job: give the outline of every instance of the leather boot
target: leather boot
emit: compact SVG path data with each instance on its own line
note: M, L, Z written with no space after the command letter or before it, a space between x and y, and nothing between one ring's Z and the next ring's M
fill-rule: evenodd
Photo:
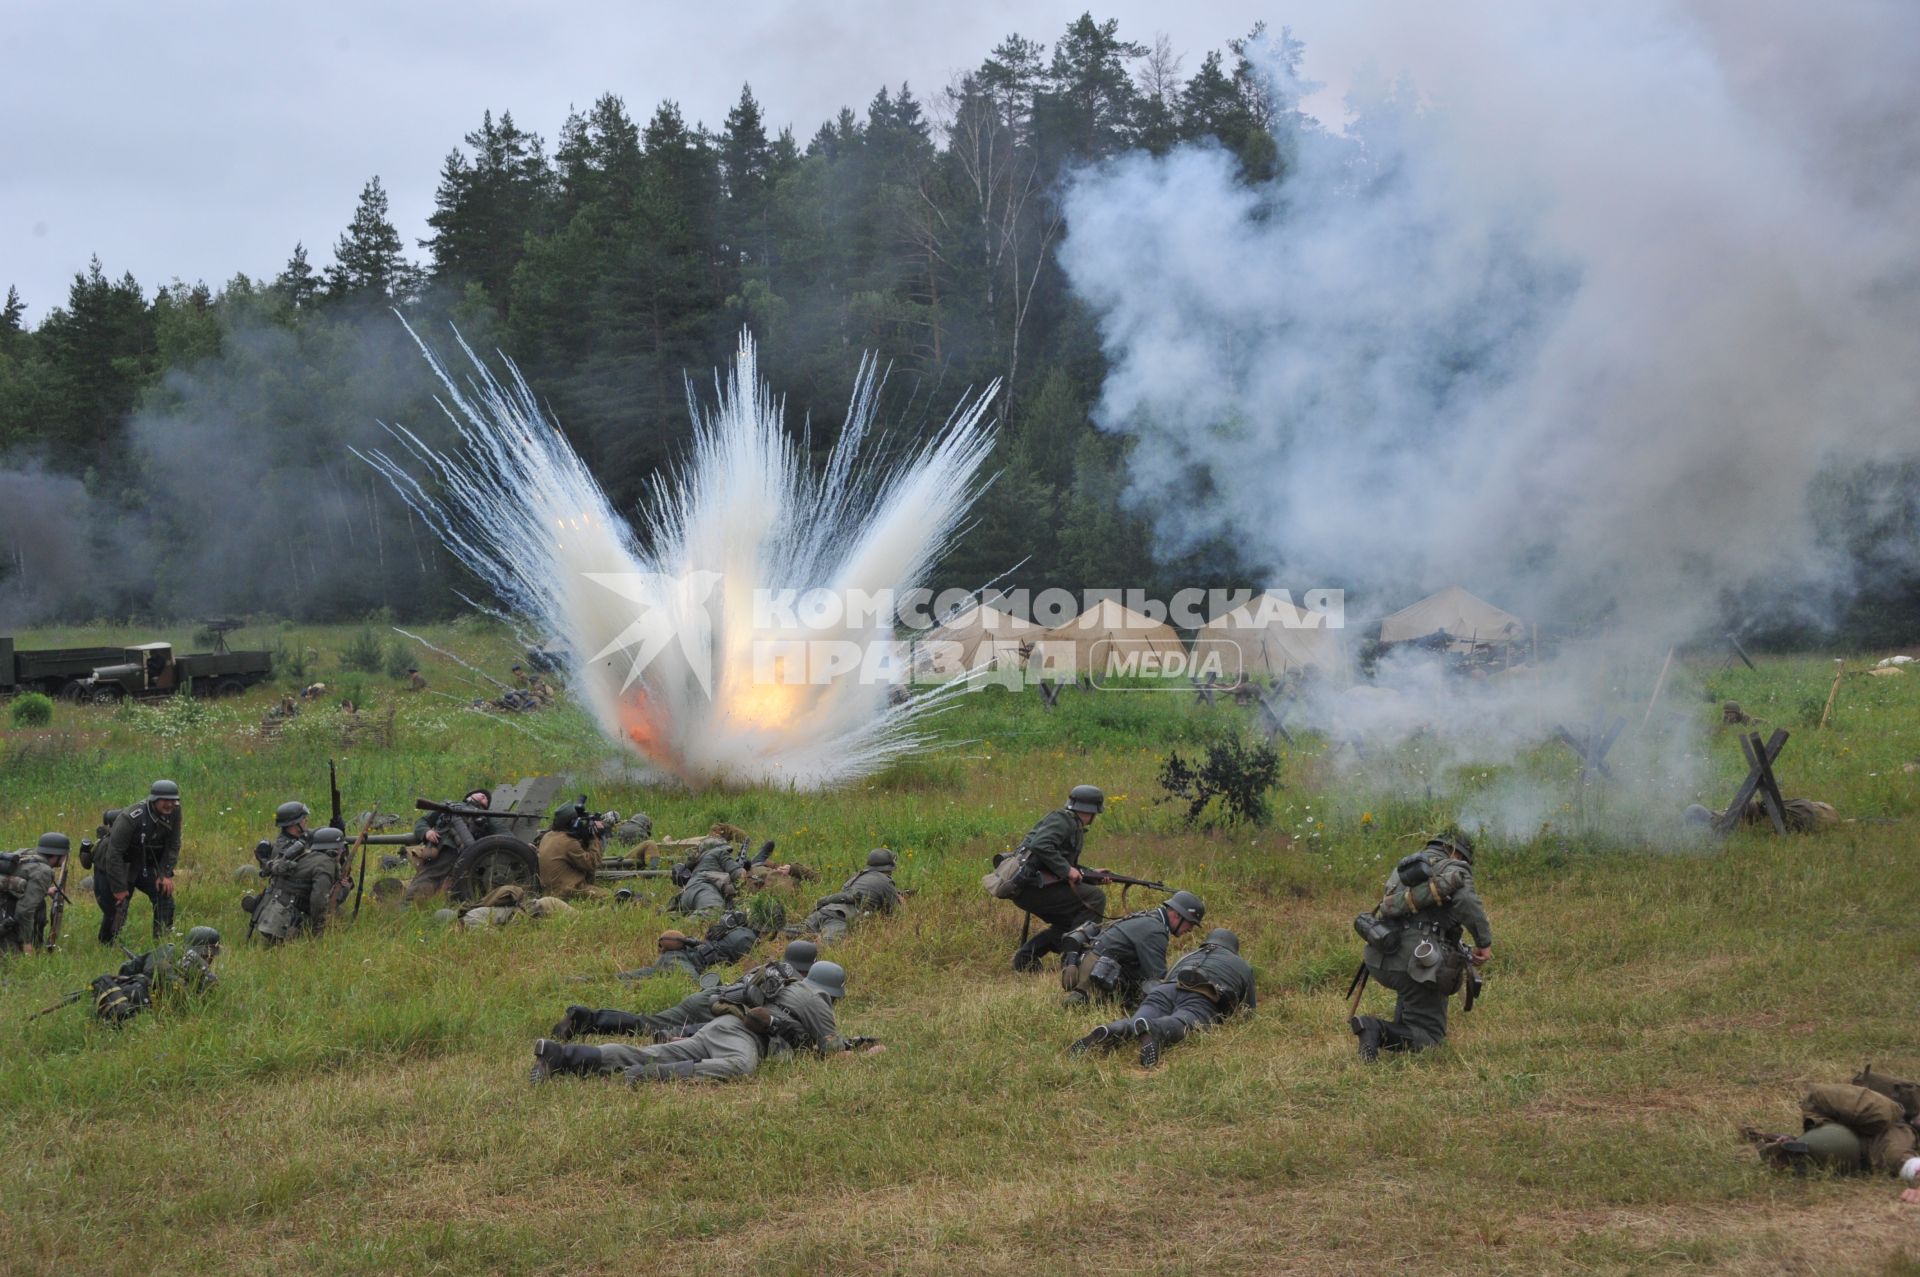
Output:
M588 1031L604 1035L636 1036L650 1029L648 1017L614 1010L602 1010L594 1013Z
M1349 1027L1356 1036L1359 1056L1363 1062L1371 1063L1376 1061L1383 1044L1385 1025L1375 1016L1356 1016L1349 1019Z
M591 1031L594 1027L595 1012L590 1008L579 1005L571 1005L566 1008L563 1019L557 1023L551 1032L551 1039L562 1043L569 1042L578 1035Z
M529 1081L534 1084L543 1083L556 1074L589 1074L599 1071L600 1056L599 1047L569 1044L541 1038L534 1046L534 1061L529 1072Z
M1415 1053L1423 1049L1423 1045L1410 1034L1392 1023L1375 1021L1380 1025L1381 1042L1380 1049L1385 1051Z
M1141 1037L1140 1060L1142 1067L1149 1069L1156 1067L1163 1051L1185 1038L1187 1029L1184 1022L1170 1018L1151 1020L1142 1017L1133 1021L1137 1036Z

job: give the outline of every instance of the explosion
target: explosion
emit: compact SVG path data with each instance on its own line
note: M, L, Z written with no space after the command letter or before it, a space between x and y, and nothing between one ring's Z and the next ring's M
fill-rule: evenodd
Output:
M510 362L503 382L461 343L474 371L460 385L423 342L421 348L446 392L440 403L462 438L464 456L440 454L402 426L388 428L435 481L437 496L385 452L364 453L522 624L567 640L571 690L608 737L692 786L771 784L818 790L867 774L924 742L911 726L943 694L893 695L900 679L890 610L856 606L794 609L768 606L768 599L893 599L917 588L979 493L978 473L993 444L985 417L997 387L961 404L935 436L897 466L875 467L859 455L877 405L880 376L872 358L863 362L843 431L819 474L808 469L805 449L782 430L783 404L758 377L753 342L746 334L709 410L690 397L695 442L686 464L654 479L638 529L626 524Z

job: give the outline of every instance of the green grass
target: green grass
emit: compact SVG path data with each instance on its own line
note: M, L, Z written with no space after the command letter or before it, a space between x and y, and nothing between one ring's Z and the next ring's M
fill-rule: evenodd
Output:
M256 731L274 688L201 709L57 707L51 725L0 737L0 846L25 846L46 827L77 835L163 774L189 798L179 924L219 924L230 939L220 989L201 1007L110 1032L77 1008L25 1018L113 964L92 940L98 913L83 898L59 954L0 966L1 1135L10 1154L0 1232L5 1271L624 1272L1342 1272L1913 1271L1920 1211L1895 1205L1890 1182L1769 1177L1735 1141L1738 1123L1790 1126L1799 1087L1875 1064L1920 1074L1912 980L1920 939L1913 922L1920 676L1846 679L1826 731L1799 721L1833 677L1826 656L1676 674L1666 706L1702 724L1700 770L1578 797L1571 755L1546 747L1498 767L1439 769L1418 742L1354 767L1308 737L1287 752L1272 828L1188 831L1153 789L1165 752L1238 728L1243 712L1162 695L1066 694L1059 709L990 689L934 720L940 747L840 794L692 794L649 788L569 710L500 721L468 711L460 666L424 652L432 693L408 697L384 671L359 674L375 718L395 707L392 744L344 743L337 717L312 709L276 738ZM288 796L324 807L326 759L337 758L349 812L540 772L567 770L598 804L648 811L666 835L732 820L835 881L883 840L903 852L907 912L858 933L836 953L852 973L842 1024L891 1044L875 1058L772 1066L744 1085L641 1091L570 1081L526 1087L528 1047L573 1000L646 1010L678 999L686 984L574 983L634 964L668 921L655 900L480 935L444 931L420 913L365 912L356 928L272 951L245 946L233 870ZM1093 1017L1059 1009L1056 985L1007 970L1020 919L978 891L986 861L1080 780L1103 784L1114 802L1089 839L1088 861L1194 888L1241 937L1262 978L1260 1014L1174 1051L1158 1073L1063 1056ZM1359 947L1348 926L1392 861L1475 796L1528 787L1551 794L1539 832L1487 845L1477 876L1499 936L1487 996L1443 1051L1366 1068L1355 1061L1341 998ZM1833 800L1850 822L1820 838L1689 841L1663 817L1694 797L1722 805L1744 767L1716 708L1727 697L1794 733L1779 768L1787 792ZM516 646L489 626L458 626L426 635L499 675ZM331 683L358 627L275 631ZM1666 756L1641 744L1631 686L1618 707L1634 725L1614 754L1624 778L1654 771ZM101 641L98 631L64 631L29 641Z

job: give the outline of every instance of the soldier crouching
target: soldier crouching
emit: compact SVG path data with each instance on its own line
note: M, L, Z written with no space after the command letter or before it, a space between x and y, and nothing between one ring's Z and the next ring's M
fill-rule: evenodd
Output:
M1372 914L1361 914L1354 924L1366 940L1363 972L1397 994L1393 1020L1355 1014L1349 1021L1362 1059L1372 1062L1382 1050L1415 1052L1443 1043L1447 1035L1448 999L1468 977L1468 961L1477 966L1489 958L1493 939L1486 912L1475 891L1472 877L1473 840L1464 833L1449 830L1400 862L1388 878L1383 898ZM1462 952L1461 931L1471 930L1476 946L1470 956Z

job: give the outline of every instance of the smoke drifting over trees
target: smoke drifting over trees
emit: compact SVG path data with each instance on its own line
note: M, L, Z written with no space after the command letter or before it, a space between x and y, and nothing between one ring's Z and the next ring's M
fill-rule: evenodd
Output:
M1304 44L1270 39L1252 58L1274 88L1278 176L1249 184L1234 157L1204 146L1123 158L1071 187L1063 268L1095 312L1110 365L1095 419L1134 440L1132 489L1171 546L1226 532L1260 565L1319 580L1405 592L1460 580L1532 615L1592 619L1606 612L1671 637L1688 634L1732 593L1832 607L1858 585L1913 581L1914 559L1840 544L1863 532L1884 551L1913 542L1913 470L1895 468L1920 442L1920 127L1913 66L1920 22L1911 6L1856 3L1817 16L1796 6L1643 3L1615 5L1311 6ZM1317 64L1353 86L1349 120L1328 125L1299 109Z
M277 279L147 287L92 264L38 329L0 310L0 622L256 610L311 618L452 611L472 583L349 450L383 438L378 421L444 428L392 306L437 344L453 321L478 350L510 354L623 512L689 441L685 375L703 384L748 326L797 433L811 414L823 456L866 349L892 367L876 448L905 450L966 387L1002 379L993 493L933 584L979 586L1016 565L1024 586L1338 585L1396 592L1458 577L1514 607L1566 620L1689 605L1689 621L1817 576L1834 589L1798 596L1859 634L1907 634L1919 621L1920 482L1895 462L1915 434L1916 252L1915 16L1889 3L1824 8L1635 2L1593 15L1570 5L1479 6L1467 14L1310 4L1295 42L1275 31L1213 51L1182 50L1088 15L1051 40L1009 36L946 87L890 84L805 137L778 128L748 87L717 129L604 93L544 138L507 110L488 111L436 174L387 174L339 197L342 234L330 250L297 245ZM1302 116L1302 77L1319 66L1353 86L1354 118L1341 129ZM386 190L435 183L431 239L408 247L385 216Z

